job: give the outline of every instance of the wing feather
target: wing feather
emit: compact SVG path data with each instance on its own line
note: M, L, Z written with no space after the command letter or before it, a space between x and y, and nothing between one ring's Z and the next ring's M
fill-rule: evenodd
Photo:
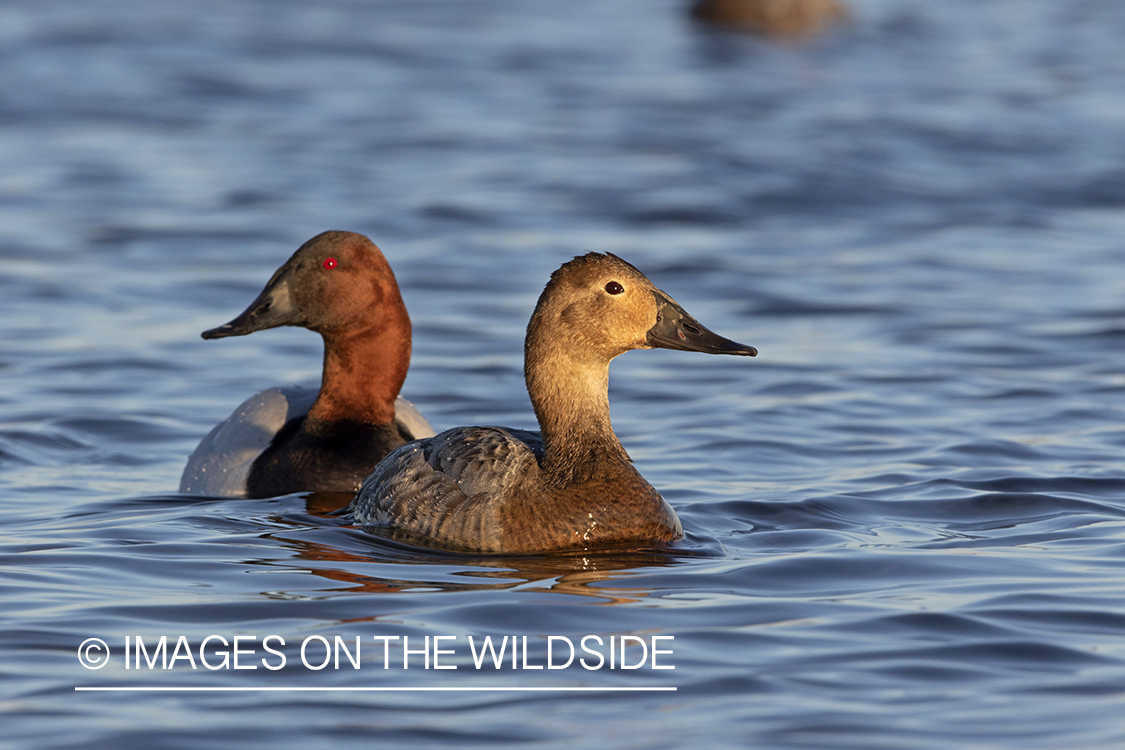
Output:
M351 506L356 523L371 527L399 530L421 535L451 547L489 549L498 547L502 530L500 514L504 499L517 490L529 474L538 471L538 459L542 454L542 441L538 433L494 427L460 427L399 447L386 457L364 483Z

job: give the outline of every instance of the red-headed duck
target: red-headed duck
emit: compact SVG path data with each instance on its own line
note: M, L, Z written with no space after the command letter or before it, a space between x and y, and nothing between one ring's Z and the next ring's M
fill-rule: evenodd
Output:
M321 389L273 388L258 393L239 406L229 418L215 427L201 442L188 461L181 480L180 492L197 495L266 497L302 491L354 493L383 456L408 441L435 434L431 426L411 403L398 396L409 366L411 350L411 323L391 268L379 248L364 235L331 230L309 240L275 273L259 296L233 321L202 333L204 340L239 335L280 326L302 326L320 334L325 344Z
M706 329L632 265L613 255L592 253L572 259L552 275L531 317L525 340L525 381L542 433L495 427L461 427L400 447L378 465L349 507L355 523L403 540L435 547L471 552L520 553L632 543L666 542L682 537L682 527L673 509L637 471L611 428L608 398L608 370L611 360L630 349L666 348L709 353L755 356L757 349L728 340Z

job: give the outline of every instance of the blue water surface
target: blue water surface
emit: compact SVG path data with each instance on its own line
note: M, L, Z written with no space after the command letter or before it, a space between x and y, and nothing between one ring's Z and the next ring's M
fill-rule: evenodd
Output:
M770 41L692 25L681 1L279 0L8 0L0 10L0 694L5 743L13 748L458 747L615 748L1104 749L1125 747L1125 4L1110 0L851 0L851 23L815 40ZM535 427L522 379L522 331L548 274L576 253L612 251L637 265L708 327L761 349L757 360L663 351L629 352L610 369L614 426L639 468L680 513L687 537L670 550L617 550L512 558L439 554L375 539L330 513L340 498L298 495L262 500L188 498L174 492L186 458L203 434L257 388L318 379L318 337L294 328L205 343L198 333L235 317L298 244L326 228L368 233L392 262L414 322L414 360L404 391L439 429L467 423ZM589 634L618 645L625 635L672 651L639 667L534 669ZM528 639L524 662L476 665L469 647L487 637ZM202 641L215 634L253 651L238 670L199 664ZM101 638L112 652L106 669L84 669L76 652L87 638ZM194 651L164 670L154 651L161 635ZM336 637L362 657L313 670ZM124 662L139 637L154 662ZM424 639L450 652L425 668ZM87 687L174 689L89 693Z

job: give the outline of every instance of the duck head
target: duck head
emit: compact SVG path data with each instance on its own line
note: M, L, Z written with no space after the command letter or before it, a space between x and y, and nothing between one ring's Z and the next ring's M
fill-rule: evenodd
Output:
M301 326L328 336L369 329L385 317L371 312L385 308L405 317L405 310L392 270L378 247L365 236L351 232L329 231L316 236L302 245L287 262L276 271L263 290L244 312L226 324L203 332L202 337L208 339L245 335L252 332L280 326Z
M612 254L588 253L565 264L553 274L539 301L528 330L528 341L558 336L570 340L570 346L608 360L630 349L661 348L717 354L757 356L757 348L734 342L707 329L631 264Z

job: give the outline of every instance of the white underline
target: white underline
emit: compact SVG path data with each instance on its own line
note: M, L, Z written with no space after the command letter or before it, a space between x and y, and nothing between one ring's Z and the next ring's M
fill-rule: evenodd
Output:
M77 686L74 691L85 692L333 692L549 692L553 691L578 692L674 692L679 688L672 686L648 687L443 687L251 687L87 687Z

